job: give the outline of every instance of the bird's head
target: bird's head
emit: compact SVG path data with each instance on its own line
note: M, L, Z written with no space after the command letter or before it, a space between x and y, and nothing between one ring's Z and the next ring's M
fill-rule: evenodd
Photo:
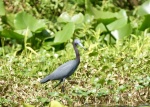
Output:
M75 45L77 46L78 45L83 48L85 49L80 40L79 39L75 39L74 42Z

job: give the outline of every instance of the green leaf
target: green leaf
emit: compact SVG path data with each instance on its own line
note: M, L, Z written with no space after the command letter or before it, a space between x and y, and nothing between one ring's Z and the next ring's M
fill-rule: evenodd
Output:
M4 4L2 0L0 0L0 15L5 15L5 11Z
M75 15L71 17L67 12L63 12L60 16L59 15L58 22L66 22L64 23L68 22L72 22L78 24L83 22L84 18L83 14L82 13L76 14Z
M71 17L70 16L67 12L63 12L58 18L58 22L70 22L71 21Z
M118 90L122 92L126 90L127 87L124 85L122 85L118 87Z
M99 11L95 14L100 16L97 16L99 22L101 22L107 25L108 24L112 23L113 25L110 26L118 25L116 24L119 22L120 23L121 22L120 26L122 23L127 23L128 16L127 15L125 10L119 10L121 11L115 13L109 12ZM118 22L114 22L115 20L119 20L118 21ZM123 22L124 21L126 22Z
M31 15L25 12L21 12L17 14L14 21L15 28L16 30L27 29L27 28L34 32L39 31L37 30L41 31L45 28L45 24L43 20L38 20L36 19Z
M48 102L48 98L42 98L39 100L43 103Z
M13 14L8 14L6 15L7 21L7 22L11 27L16 28L14 27L14 23L15 15Z
M94 13L96 14L94 15L96 19L115 19L116 18L116 14L115 14L111 12L106 12L97 10L96 9Z
M150 14L150 0L149 0L145 2L138 8L137 13L138 14L141 16Z
M94 7L92 5L90 1L89 0L85 0L85 3L86 11L88 14L92 14L96 20L97 19L98 19L102 22L108 23L111 22L116 19L116 14L115 14L111 12L105 12L98 10Z
M127 21L128 17L126 11L127 10L121 9L120 11L115 13L117 18L118 19L125 18Z
M3 27L1 25L0 27L0 31L3 31Z
M127 19L125 18L121 18L123 19L119 19L107 25L107 28L111 31L122 27L126 25L127 23Z
M144 20L142 24L139 29L143 31L148 28L150 28L150 22L149 24L150 16L150 15L146 15L145 17L144 15Z
M116 43L116 41L114 37L113 37L109 34L107 34L104 39L107 43L111 43L112 44ZM108 67L104 67L104 69L106 68Z
M108 31L107 30L104 25L105 24L101 23L97 25L96 30L96 31L100 30L102 32Z
M101 88L99 92L98 91L98 96L108 95L110 93L109 89L105 88Z
M132 28L130 24L126 24L126 25L118 29L111 32L111 33L115 38L117 40L123 39L125 36L129 36L131 34L132 30Z
M71 18L71 22L73 22L77 24L79 24L83 22L84 18L83 14L81 13L77 14L76 14Z
M16 39L20 41L22 41L24 38L24 36L15 32L14 32L10 30L5 30L7 29L3 30L1 34L3 35L0 35L7 38L11 38Z
M73 35L75 28L75 27L74 23L70 22L71 23L66 24L63 29L63 30L56 33L55 36L54 42L57 43L61 43L65 42L70 39Z
M86 13L93 14L94 14L94 10L90 1L89 0L85 0L85 3Z
M85 14L84 17L84 22L86 23L90 23L94 20L94 16L93 16L89 14Z
M50 92L47 94L54 97L59 96L59 93L57 92Z
M31 38L33 36L32 32L28 29L24 29L20 30L14 30L14 32L15 32L22 35L26 35L28 37L26 38Z
M91 0L85 0L85 4L86 10L87 13L93 15L95 19L99 20L97 21L106 25L116 20L117 19L122 19L122 18L126 20L124 23L128 22L127 21L128 16L127 15L125 10L123 10L123 9L118 12L114 13L107 11L108 12L102 11L101 11L92 6L91 2L89 1ZM114 25L110 25L111 29L113 29L112 26L116 25L117 22L116 22L114 23L112 24Z

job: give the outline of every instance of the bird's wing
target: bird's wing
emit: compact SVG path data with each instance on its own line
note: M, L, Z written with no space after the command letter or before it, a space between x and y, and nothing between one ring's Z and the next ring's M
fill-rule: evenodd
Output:
M45 79L45 81L48 80L46 81L51 80L59 80L63 78L66 78L73 74L77 67L78 67L79 63L80 62L76 60L72 60L70 61L69 61L65 63L60 66L49 75L47 76L43 79L42 78L43 82Z
M55 70L54 71L51 75L50 73L52 79L54 80L57 79L55 80L59 79L66 78L72 74L73 72L74 74L74 72L78 66L79 62L78 64L78 61L74 60L70 60L72 61L69 61L65 63L60 66Z

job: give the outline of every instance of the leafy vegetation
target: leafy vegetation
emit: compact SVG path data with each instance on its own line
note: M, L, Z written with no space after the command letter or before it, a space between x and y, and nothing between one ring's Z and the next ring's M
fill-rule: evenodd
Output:
M150 6L150 0L144 0L140 2L137 0L130 0L134 3L123 1L122 4L113 0L98 0L100 1L86 0L82 1L78 0L65 1L61 0L31 0L25 1L15 0L12 2L8 0L0 1L0 47L0 91L0 106L15 106L22 105L26 107L41 106L60 105L56 100L60 102L64 105L75 106L79 106L85 104L97 104L120 105L145 105L150 104L150 69L149 65L150 61L150 45L149 47L150 40L149 36L150 36L149 30L150 26L149 22L150 12L149 10ZM40 79L51 72L61 64L69 60L74 58L74 51L71 43L74 38L80 38L84 45L89 50L85 51L80 49L81 62L79 67L73 76L65 81L65 93L61 93L59 87L53 90L53 86L57 83L52 81L41 85L39 82ZM54 105L49 103L55 101Z

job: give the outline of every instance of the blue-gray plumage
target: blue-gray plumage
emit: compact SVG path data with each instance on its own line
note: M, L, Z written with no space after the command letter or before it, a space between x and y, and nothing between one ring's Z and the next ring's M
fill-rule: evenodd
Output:
M65 63L60 66L49 75L44 78L40 81L40 83L44 83L49 81L52 80L60 80L60 82L54 87L56 87L62 82L66 79L64 78L67 78L73 74L77 68L80 62L80 57L77 47L77 45L82 46L80 47L84 48L80 41L81 40L75 39L73 43L73 46L76 54L76 58L77 59L71 60Z

